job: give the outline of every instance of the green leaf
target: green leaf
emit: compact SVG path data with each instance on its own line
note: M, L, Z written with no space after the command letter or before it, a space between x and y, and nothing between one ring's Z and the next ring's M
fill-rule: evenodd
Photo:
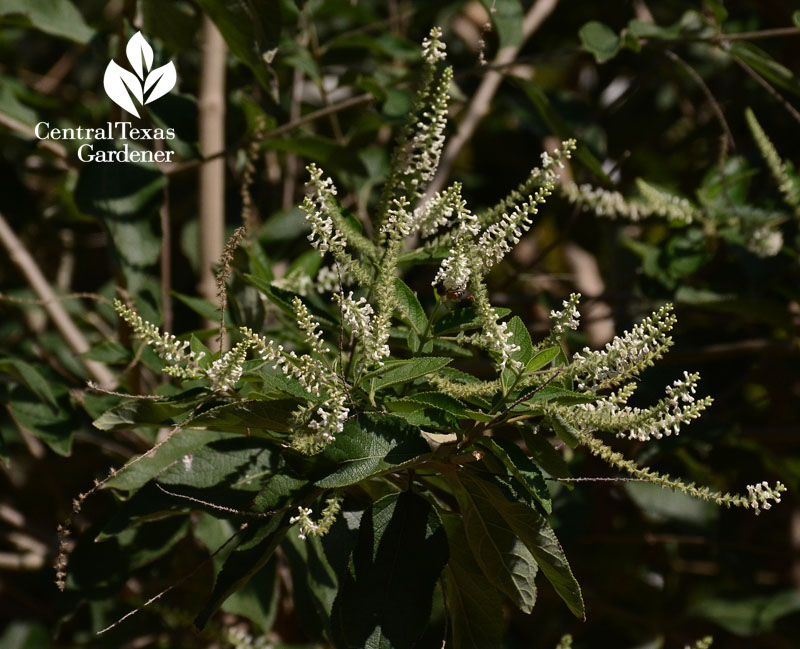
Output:
M534 461L551 476L561 478L570 477L571 474L562 456L545 437L532 431L525 426L521 430L526 446Z
M487 438L480 439L479 445L486 449L502 462L508 472L526 489L528 493L540 503L547 513L552 513L552 506L549 489L540 470L524 453L514 442L500 437Z
M525 613L530 613L535 603L537 593L534 581L539 568L532 554L499 514L494 503L488 498L468 470L461 470L448 476L454 483L454 490L463 519L467 540L477 563L490 583L503 592Z
M19 359L11 358L4 358L0 360L0 373L6 374L19 381L23 384L44 402L50 405L54 410L58 410L58 404L47 380L37 371L35 367Z
M548 403L552 403L560 405L572 405L595 402L597 398L597 395L590 395L576 392L554 385L545 385L531 396L526 403L533 404Z
M540 369L550 364L561 352L561 348L557 346L553 347L547 348L536 353L528 362L525 369L526 372L532 372Z
M48 34L64 38L83 44L88 43L95 33L86 23L77 8L68 0L4 0L0 5L0 16L7 16L18 17L22 19L22 24L35 28Z
M533 346L531 338L526 326L519 316L514 316L508 323L507 329L510 334L509 342L519 347L519 349L510 355L511 359L520 363L523 369L531 359L533 354ZM518 373L508 367L502 374L502 380L505 390L509 389L516 380Z
M559 413L552 413L549 417L550 422L554 430L560 439L571 448L576 448L580 443L579 437L577 432L572 425L567 422Z
M449 559L444 571L445 600L452 630L452 649L482 649L501 646L504 627L502 601L495 588L487 588L486 580L475 558L470 550L462 518L456 515L448 514L441 517L447 534L450 553Z
M281 515L275 515L264 524L258 525L251 522L244 531L238 533L240 538L238 544L226 560L217 578L211 596L193 622L197 628L202 630L212 615L230 595L242 589L249 579L264 567L282 540L290 526L291 511Z
M765 51L749 42L737 41L730 44L729 50L733 56L750 67L767 80L776 86L800 96L800 80L793 74L791 70L775 60Z
M794 25L800 29L800 10L793 12L792 19Z
M80 428L80 423L75 419L74 414L60 408L54 409L42 406L42 402L27 390L19 386L13 386L9 392L8 399L9 412L15 424L20 428L34 435L59 455L66 456L70 454L75 431Z
M437 336L478 328L481 326L480 322L477 318L477 310L473 307L456 308L443 316L433 325L433 332ZM505 308L493 308L498 319L505 317L512 310Z
M400 312L402 320L412 327L415 333L421 336L428 328L428 319L416 295L400 278L395 278L395 293L397 300L397 307Z
M119 469L117 475L107 483L107 487L125 490L137 489L155 477L168 466L209 443L229 437L226 433L185 429L177 432L168 439L152 454L130 462L124 467Z
M323 631L330 634L330 618L333 605L338 589L337 575L326 559L320 538L314 537L300 540L296 534L290 532L281 546L287 557L292 577L294 606L301 626L308 635L320 635Z
M5 649L50 649L52 645L50 633L45 626L36 623L17 621L12 621L4 630L0 638L0 645Z
M637 19L633 19L628 22L627 31L633 36L640 39L651 39L672 40L680 37L681 24L678 22L669 27L661 26L652 22L644 21Z
M75 203L83 213L96 217L106 226L113 241L115 251L123 264L133 268L151 265L158 260L161 247L157 211L161 202L165 178L157 169L143 164L128 162L112 162L82 165L75 193ZM95 152L101 146L96 143Z
M171 295L187 306L193 311L209 321L214 322L219 321L220 315L218 305L208 300L187 295L175 291L171 291Z
M352 570L345 573L332 613L334 642L337 646L362 647L369 649L410 649L416 646L429 622L434 588L448 557L448 545L445 531L435 510L424 498L411 492L388 495L377 502L362 516L358 539L352 558Z
M562 139L573 138L574 134L573 130L551 103L547 95L537 83L517 77L514 77L510 80L521 88L537 110L545 125ZM611 184L611 180L603 170L602 164L589 148L579 143L575 153L576 158L604 183Z
M240 588L231 594L224 602L221 607L224 612L243 617L251 621L255 628L262 634L268 634L271 630L278 611L280 588L280 583L277 577L277 562L272 558Z
M579 31L579 37L584 48L586 50L593 54L597 62L602 63L611 59L619 52L621 45L621 41L618 35L605 24L596 21L592 21L583 25Z
M197 0L200 6L216 25L234 56L251 68L259 82L268 89L272 78L268 68L268 62L272 52L278 45L282 23L281 16L281 3L277 0Z
M464 471L459 474L459 479L468 491L473 501L480 503L486 510L490 509L505 522L518 538L532 554L542 571L573 614L580 618L586 617L581 591L555 534L543 516L525 504L509 501L499 486L494 483L474 476L469 471Z
M429 453L430 449L422 437L419 429L406 423L403 419L392 415L382 415L374 413L364 413L346 423L343 432L323 451L323 456L336 464L336 468L328 475L315 483L319 486L326 488L347 486L358 482L366 478Z
M793 591L784 591L773 595L759 596L736 600L711 598L702 600L690 609L693 615L713 621L724 629L739 636L750 637L767 633L773 629L777 621L786 616L800 611L800 593Z
M520 0L481 0L483 5L490 13L490 18L498 35L500 48L511 47L518 45L522 42L523 34L524 11Z
M196 417L191 424L193 428L203 428L241 434L259 434L270 437L270 433L284 433L290 431L292 427L290 419L292 413L297 409L297 402L289 399L270 401L247 400L216 407Z
M184 401L136 399L122 402L103 413L100 417L93 422L94 426L100 430L110 431L115 430L127 430L142 425L158 425L172 423L174 417L186 413L190 403Z
M419 377L434 373L450 363L453 359L441 357L427 357L386 363L384 367L364 375L363 380L374 379L374 390L377 391L401 383L407 383Z
M88 351L80 355L81 358L92 360L112 365L117 364L127 364L131 359L131 351L126 347L117 342L107 341L103 341Z
M283 468L281 457L274 449L272 445L259 438L234 437L209 443L197 449L185 457L183 461L174 464L158 475L157 482L166 485L185 486L199 489L208 488L248 491L260 491L265 483Z
M466 408L459 400L445 394L437 392L421 392L400 399L387 402L387 406L394 404L417 404L420 409L426 406L430 406L448 413L460 418L466 416Z

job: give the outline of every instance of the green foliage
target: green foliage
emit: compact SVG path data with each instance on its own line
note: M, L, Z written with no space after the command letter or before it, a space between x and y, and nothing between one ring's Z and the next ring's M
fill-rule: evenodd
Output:
M227 180L240 185L249 236L224 264L226 344L217 352L217 330L192 328L218 317L217 304L192 296L198 273L196 209L183 168L65 164L21 134L2 133L8 214L92 348L76 358L40 315L26 288L3 293L1 392L8 418L0 422L0 455L7 464L7 491L30 511L34 535L73 508L71 535L62 529L56 566L65 594L51 608L71 611L58 625L61 645L124 646L156 636L175 646L259 647L277 642L381 647L514 647L574 640L574 646L688 646L712 624L729 647L781 647L796 639L790 577L779 549L787 543L785 515L752 521L714 506L737 505L760 513L782 497L783 485L760 482L767 471L796 489L800 484L788 426L793 425L798 179L788 143L794 132L771 113L772 96L741 72L743 64L780 92L797 93L789 45L727 41L726 34L759 28L761 12L709 0L702 11L675 2L652 7L656 23L630 17L630 7L584 3L557 9L526 47L522 26L531 3L484 0L486 25L477 3L363 2L142 1L103 13L86 3L42 2L3 6L1 112L31 126L41 119L74 124L107 120L108 109L90 60L108 61L118 35L138 24L179 66L181 91L154 104L148 120L177 129L178 142L167 142L190 167L201 164L195 120L201 20L211 17L227 42ZM475 65L501 48L522 45L486 116L454 162L458 182L428 196L447 132L446 118L470 115L467 96L494 67ZM586 289L585 327L578 329L578 289L584 279L576 248L597 259L606 289ZM16 622L0 638L8 646L48 646L48 634L34 622ZM15 593L54 591L41 573L8 576L11 617L23 607ZM115 392L85 389L86 359L112 366L120 382ZM718 94L737 148L718 151L716 114L706 92ZM74 236L78 277L69 279L70 253L54 258L61 234ZM666 53L675 50L709 84L705 90ZM433 21L446 29L429 35L421 60L413 43ZM696 395L699 369L719 402ZM541 144L549 152L529 175L521 173ZM229 188L226 207L232 230L240 198ZM139 612L97 639L92 635L132 610ZM673 438L703 413L693 437ZM60 294L89 288L102 294L78 299ZM622 334L597 334L609 316ZM747 129L766 164L753 163ZM446 38L454 69L445 66L440 40ZM14 533L0 527L2 542L16 550ZM397 146L387 147L388 124L397 127ZM572 481L609 479L591 489ZM120 284L116 313L107 303ZM561 138L558 154L546 136Z

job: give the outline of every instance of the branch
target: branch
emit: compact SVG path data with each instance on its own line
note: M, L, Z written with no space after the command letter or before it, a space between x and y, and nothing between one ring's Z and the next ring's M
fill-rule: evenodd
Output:
M373 100L373 96L369 94L363 94L348 98L338 103L311 112L297 119L293 120L264 133L260 138L264 140L277 137L316 120L352 107L368 103ZM233 147L221 149L212 154L205 155L200 159L191 160L183 163L174 164L170 166L165 165L161 167L162 172L167 175L177 174L197 167L218 159L244 146L244 143Z
M17 133L36 141L39 147L48 151L66 162L70 167L75 165L70 161L67 150L63 145L49 139L38 139L33 129L25 124L1 112L0 113L0 124Z
M428 197L441 190L449 176L453 164L461 150L473 135L478 125L488 112L492 100L498 89L504 73L497 69L492 69L486 74L466 110L455 135L450 138L443 152L437 173L426 192ZM527 40L533 35L558 4L558 0L537 0L530 9L524 18L522 39L518 44L500 49L492 65L497 66L507 66L514 61Z
M211 302L216 302L216 285L212 265L223 253L225 218L225 161L220 157L200 167L198 204L199 216L199 280L198 289L201 297ZM225 62L226 48L224 40L211 19L205 16L203 20L203 52L198 106L199 114L199 147L201 155L205 156L225 148ZM206 326L215 326L215 322Z
M59 331L69 347L92 378L102 386L110 387L116 384L115 377L107 367L101 363L79 357L90 349L89 344L57 299L52 289L33 258L13 231L1 213L0 215L0 240L8 252L10 258L22 272L28 283L42 302L43 307Z

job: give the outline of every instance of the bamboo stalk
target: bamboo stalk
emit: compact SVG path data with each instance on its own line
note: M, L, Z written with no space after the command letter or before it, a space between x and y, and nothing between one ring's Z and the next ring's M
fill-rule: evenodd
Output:
M226 47L223 38L209 17L205 15L203 25L203 52L198 104L199 118L199 145L201 156L205 158L225 149L225 65ZM199 217L199 276L198 291L203 298L212 302L216 302L216 285L212 267L222 254L225 237L225 160L221 157L200 166L198 199ZM217 323L206 324L212 327Z

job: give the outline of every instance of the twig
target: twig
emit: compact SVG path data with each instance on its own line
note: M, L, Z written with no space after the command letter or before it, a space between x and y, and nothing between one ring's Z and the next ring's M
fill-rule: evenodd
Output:
M0 125L7 127L9 129L36 141L39 147L52 153L59 158L65 161L70 166L74 166L70 159L66 148L62 145L49 139L39 139L32 128L5 114L0 111Z
M479 123L488 112L491 102L499 87L504 74L498 69L492 69L487 72L467 108L454 136L450 138L442 154L438 170L425 195L429 197L442 189L450 174L453 163L461 150L473 135ZM558 4L558 0L537 0L526 14L523 23L523 34L520 43L500 49L492 65L506 66L514 61L524 44L537 30Z
M267 139L277 137L293 130L299 127L336 112L367 103L373 101L373 96L369 94L362 94L344 100L336 104L313 111L295 120L282 125L263 134L262 139ZM201 159L192 160L171 166L162 167L163 174L171 175L183 172L206 164L226 155L231 152L240 148L246 144L241 144L233 147L221 149L212 154L204 154Z
M86 386L88 390L112 396L134 399L145 400L162 400L168 397L161 395L144 395L124 393L116 391L105 389L91 381L89 381Z
M43 306L68 300L77 299L90 299L98 301L108 305L114 304L107 298L99 294L90 292L74 292L65 295L55 296L48 300L40 299L22 298L0 293L0 301L6 301L12 303L22 304L34 306Z
M746 63L734 55L733 60L750 76L774 97L794 118L800 124L800 113L770 84L758 73L754 70Z
M169 496L182 499L213 509L240 516L259 518L268 518L275 514L277 511L260 512L256 512L240 510L216 504L186 495L170 491L166 489L157 482L154 484L159 490Z
M577 482L650 482L649 480L642 478L610 477L587 477L565 478L548 477L544 479L549 481L566 482L572 483Z
M282 198L282 208L289 211L294 205L294 199L297 185L297 181L299 162L297 154L293 152L289 152L286 156L285 161L285 170L283 179ZM294 70L292 83L289 115L290 121L295 121L300 118L303 77L302 71L299 67Z
M728 154L728 148L735 149L736 147L732 132L726 119L723 111L720 105L705 82L695 69L671 50L666 50L665 53L667 57L681 65L684 69L700 87L711 105L723 131L724 135L719 155L719 167L721 171Z
M139 612L162 597L169 592L189 579L217 555L247 527L246 522L212 553L201 561L195 568L178 580L148 600L141 606L130 611L109 626L97 632L98 636L103 634L117 626L125 620Z
M22 272L30 286L41 300L43 306L71 350L75 353L86 370L100 385L110 387L116 383L114 376L106 365L79 356L90 349L88 342L56 298L55 294L33 258L13 231L1 213L0 216L0 239L8 252L10 258Z
M169 197L169 177L165 176L162 203L159 210L160 225L161 229L160 272L161 305L162 309L162 324L165 331L173 331L173 312L171 290L172 283L171 262L171 223ZM155 147L159 150L165 149L162 141L156 141Z
M203 52L198 106L199 120L199 147L201 155L205 157L225 147L225 62L226 46L223 38L209 17L205 16L203 20ZM216 286L212 265L223 253L225 218L225 163L223 159L217 158L200 167L198 204L199 212L199 277L198 288L201 297L211 302L215 302ZM206 326L214 327L217 323L207 321Z

